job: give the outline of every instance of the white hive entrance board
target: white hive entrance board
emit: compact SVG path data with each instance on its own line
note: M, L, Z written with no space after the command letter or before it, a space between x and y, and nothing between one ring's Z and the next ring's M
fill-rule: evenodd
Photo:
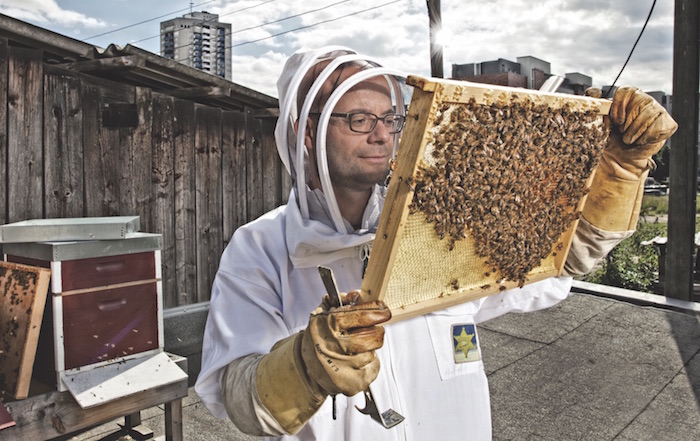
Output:
M379 226L362 287L362 301L381 299L392 309L393 321L440 309L560 274L592 176L608 137L607 115L611 102L607 100L458 81L409 77L407 83L415 87Z

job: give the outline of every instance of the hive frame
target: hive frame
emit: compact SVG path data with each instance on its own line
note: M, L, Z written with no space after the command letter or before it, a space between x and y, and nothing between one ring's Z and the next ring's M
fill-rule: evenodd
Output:
M407 123L403 133L384 208L382 212L371 255L361 289L361 301L383 300L392 307L392 321L401 320L493 294L505 289L518 287L519 283L512 281L500 281L496 284L489 284L456 290L450 293L432 293L432 298L411 304L391 305L387 292L409 213L409 207L413 199L414 191L408 183L412 180L430 141L429 129L435 118L438 107L443 103L465 103L473 97L479 104L491 104L496 100L504 100L514 95L527 96L539 102L557 107L565 103L577 109L596 111L600 115L607 115L612 101L580 96L541 92L531 90L450 80L430 79L410 75L406 82L415 88L407 116ZM570 247L577 220L559 238L563 248L552 259L555 268L528 274L528 284L560 274ZM576 208L580 211L585 201L585 195ZM589 177L586 186L590 186L594 172Z

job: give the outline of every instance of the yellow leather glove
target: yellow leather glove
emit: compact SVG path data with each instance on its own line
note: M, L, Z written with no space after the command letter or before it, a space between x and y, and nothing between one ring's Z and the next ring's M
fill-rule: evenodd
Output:
M269 354L261 359L256 372L256 387L261 402L287 432L294 435L313 416L328 395L340 393L351 396L366 389L379 373L379 362L374 351L383 345L384 328L378 325L391 319L391 312L382 301L360 304L353 304L359 297L359 291L354 291L345 296L346 306L331 308L326 299L310 316L309 324L305 330L277 343Z
M604 150L581 215L593 226L606 231L628 231L636 229L642 199L644 182L650 168L654 167L652 156L660 150L664 143L677 129L677 124L663 107L651 96L634 87L623 86L616 90L609 113L610 133L608 144Z

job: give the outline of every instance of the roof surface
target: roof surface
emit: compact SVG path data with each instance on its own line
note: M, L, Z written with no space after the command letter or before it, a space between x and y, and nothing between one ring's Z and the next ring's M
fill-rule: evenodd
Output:
M123 46L111 45L105 49L0 14L0 36L7 38L10 46L22 46L43 50L44 62L89 75L131 85L151 88L153 91L225 109L241 110L246 106L259 109L277 108L278 104L277 99L216 76L204 72L131 45Z

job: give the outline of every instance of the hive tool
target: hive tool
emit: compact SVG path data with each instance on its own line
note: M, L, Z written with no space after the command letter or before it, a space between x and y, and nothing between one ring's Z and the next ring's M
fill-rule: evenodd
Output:
M357 410L366 415L370 415L372 419L376 421L384 427L388 429L395 426L403 421L404 417L393 409L389 409L380 413L375 401L370 386L364 391L365 403L364 409L356 406ZM330 300L331 307L338 307L342 306L342 302L336 282L331 269L321 266L317 266Z

